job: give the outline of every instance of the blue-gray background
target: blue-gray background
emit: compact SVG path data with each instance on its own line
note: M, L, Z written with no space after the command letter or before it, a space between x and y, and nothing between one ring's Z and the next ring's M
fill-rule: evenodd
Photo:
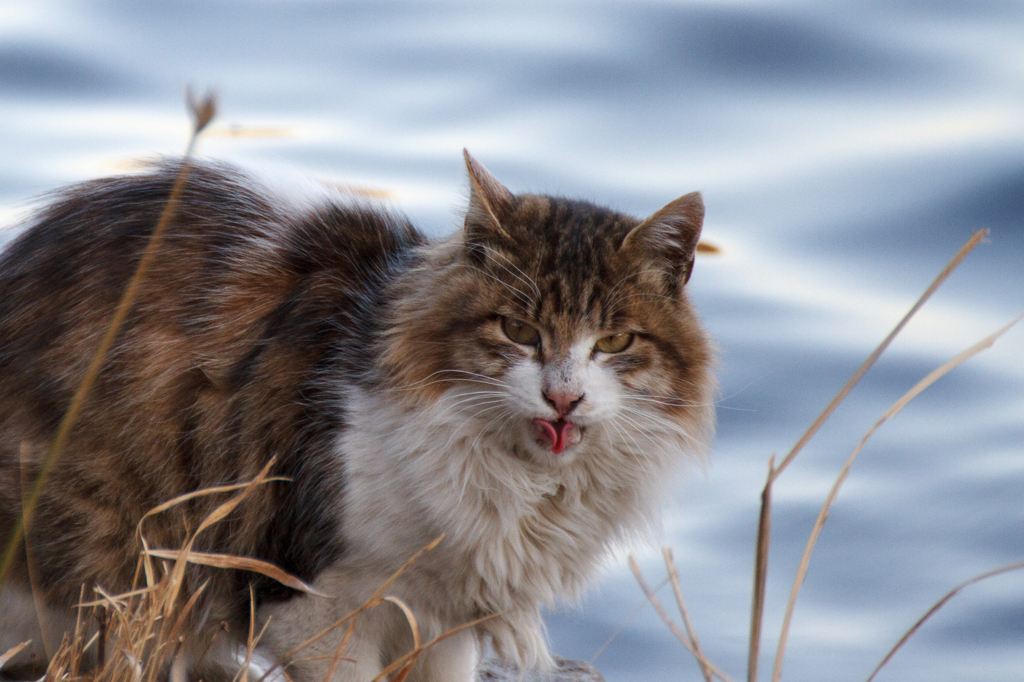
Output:
M647 214L684 192L701 189L709 209L704 236L724 253L699 259L690 290L721 349L719 431L710 468L685 471L666 506L664 543L673 546L694 622L711 659L736 678L743 678L754 532L767 457L786 450L973 230L987 226L993 233L949 281L778 483L765 644L771 650L802 545L831 481L860 436L916 379L1011 318L1024 304L1024 6L1014 1L761 2L750 0L591 2L401 2L4 0L0 8L0 223L14 223L31 198L63 183L118 171L136 157L181 151L189 127L180 102L184 85L215 86L221 95L221 117L200 146L205 155L264 165L290 166L319 179L389 190L393 201L436 235L454 229L466 190L460 153L464 145L514 190L548 191L590 198L636 214ZM989 351L931 387L866 447L826 526L797 606L784 680L862 680L901 633L947 589L980 570L1024 558L1024 332L1015 329ZM1024 575L1014 574L970 588L936 617L899 653L880 680L1019 680L1024 678ZM644 600L619 556L582 604L549 614L550 635L559 654L588 660ZM595 662L610 682L698 679L698 668L647 607L628 623ZM637 555L654 583L663 577L656 548L640 548Z

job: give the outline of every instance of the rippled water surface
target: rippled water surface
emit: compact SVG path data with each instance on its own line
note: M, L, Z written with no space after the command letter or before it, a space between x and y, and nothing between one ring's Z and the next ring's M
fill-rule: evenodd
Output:
M200 144L204 155L263 165L290 166L317 178L391 191L392 200L436 235L454 229L466 190L460 153L465 145L511 188L577 195L645 215L686 191L701 189L708 207L705 237L723 252L699 259L690 290L721 350L719 427L710 468L686 471L666 509L664 543L673 546L694 624L711 659L737 680L745 675L752 558L759 497L769 455L786 451L974 229L991 228L991 234L919 315L777 484L765 646L772 650L800 552L820 505L843 461L873 422L921 376L1012 318L1024 305L1024 7L1011 1L761 2L385 2L196 2L6 0L0 11L0 220L11 225L32 197L67 182L119 171L137 157L181 152L189 126L180 103L184 85L216 86L222 99L218 124ZM851 471L817 547L795 613L784 680L864 680L889 647L944 591L981 570L1024 558L1024 330L1013 330L992 348L932 386L870 441ZM890 680L1019 680L1024 678L1024 575L1012 574L969 588L923 628L878 678ZM700 679L697 667L648 607L629 619L644 599L619 557L581 605L548 616L553 647L564 656L589 659L617 632L595 661L610 682ZM664 576L656 549L637 552L651 581Z

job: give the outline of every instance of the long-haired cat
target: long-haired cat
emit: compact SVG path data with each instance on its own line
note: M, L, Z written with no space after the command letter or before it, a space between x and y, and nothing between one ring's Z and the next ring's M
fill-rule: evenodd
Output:
M431 242L400 215L326 191L285 197L236 167L195 162L169 230L35 511L28 535L52 626L60 635L85 584L115 592L130 589L140 548L136 527L145 512L184 492L252 479L273 456L280 480L258 487L230 517L200 534L195 550L260 558L312 583L331 598L295 593L254 573L199 567L189 572L189 593L207 580L184 652L198 651L221 620L246 633L251 584L268 630L260 645L271 660L291 650L364 602L409 557L442 534L440 545L422 555L388 590L411 608L426 639L483 616L494 616L427 651L409 679L452 682L471 680L484 642L522 667L551 665L538 609L579 592L611 545L655 523L661 492L677 464L705 447L713 417L710 346L685 294L705 211L699 194L686 194L642 221L580 200L510 192L466 153L471 195L463 229L443 240ZM32 479L167 201L181 162L167 160L146 174L91 181L66 189L41 210L0 259L0 539L9 536L21 510L23 458ZM411 647L408 621L398 607L386 603L360 616L335 671L335 680L366 682ZM203 497L146 522L149 545L174 548L223 497ZM33 614L24 558L0 598L0 652L21 634ZM341 628L310 647L287 671L298 680L322 680L346 628Z

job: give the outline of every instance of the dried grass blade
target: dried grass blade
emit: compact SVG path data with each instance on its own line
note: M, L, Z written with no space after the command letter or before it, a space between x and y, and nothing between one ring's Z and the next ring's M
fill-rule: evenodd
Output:
M293 660L295 654L311 645L350 620L356 617L363 612L379 604L381 600L381 596L400 575L425 552L435 548L444 537L443 533L417 552L392 574L378 590L363 604L357 609L344 616L283 655L278 661L265 672L257 682L264 682L273 671L283 667ZM350 626L338 650L342 650L352 633L354 626L354 621Z
M198 600L209 584L209 578L198 587L188 601L181 609L173 627L170 632L169 639L173 640L177 638L181 629L185 624L185 622Z
M357 616L368 608L365 604L340 618L330 625L286 653L257 680L257 682L264 682L272 672L279 669L283 671L284 667L298 660L294 658L297 653L305 649L339 627ZM348 631L339 646L339 650L343 650L354 628L351 624Z
M109 325L72 397L71 401L58 426L53 440L42 461L27 502L23 506L22 513L8 541L0 567L0 585L4 584L14 560L17 547L21 544L25 526L24 522L26 514L30 514L62 452L74 424L90 393L113 343L134 303L142 282L155 258L163 234L177 210L190 170L190 157L199 134L216 113L215 98L209 93L204 100L198 104L189 96L189 106L194 116L194 124L187 149L167 201L137 266L123 293Z
M144 573L146 579L146 583L149 588L153 588L157 583L151 558L148 553L149 547L145 536L140 534L139 538L142 545L142 551L140 558L143 565Z
M3 666L12 659L32 642L28 640L17 645L7 650L4 654L0 655L0 670L2 670Z
M240 676L241 682L248 682L248 675L252 653L255 647L254 637L255 617L255 597L253 588L251 583L249 584L250 604L250 615L245 658L242 666L236 676L236 680Z
M172 557L160 557L174 559L175 563L169 579L167 583L168 589L164 595L164 609L170 611L177 602L180 589L183 583L185 570L188 563L201 563L188 560L196 538L202 531L226 518L256 487L264 482L269 471L276 461L276 456L272 456L253 480L249 481L242 489L240 493L218 506L206 516L182 548ZM144 549L150 556L157 556L152 550Z
M925 613L901 638L891 649L870 675L866 682L871 682L877 674L890 660L894 655L917 630L933 615L962 590L971 585L996 576L1019 570L1024 569L1024 561L1019 561L981 573L961 583L948 592Z
M193 138L207 126L216 114L217 106L217 100L215 91L209 90L200 98L196 98L190 86L186 88L186 104L193 118L193 128L195 132ZM193 151L190 144L189 152Z
M888 409L863 437L847 460L832 487L819 513L803 553L787 606L782 628L773 671L772 682L779 680L795 602L804 581L812 552L834 501L854 461L866 443L883 424L895 416L914 398L940 378L967 360L993 345L996 340L1024 318L1023 312L1006 325L934 370L918 382Z
M178 601L179 594L184 581L184 575L195 538L193 535L181 549L172 552L173 556L174 563L169 575L165 573L165 577L160 583L164 588L157 593L161 596L160 610L164 612L171 610ZM152 557L152 550L146 550Z
M409 663L397 673L394 676L389 682L405 682L412 670L415 664L415 661Z
M249 481L241 483L200 489L181 495L161 504L150 510L141 518L137 527L137 532L141 533L141 528L143 521L149 517L155 515L179 505L186 501L200 497L216 494L230 492L248 487L253 485L253 481ZM269 477L262 480L261 483L267 483L277 481L291 481L292 479L288 477Z
M799 452L815 434L859 381L891 343L909 321L968 254L989 234L989 230L983 229L973 235L939 274L918 300L882 342L853 375L782 461L775 471L775 476L779 475L791 462Z
M127 607L126 602L122 600L127 596L123 595L113 596L107 593L101 586L96 585L92 587L96 593L100 594L102 598L100 605L112 608L115 611L119 613L124 613Z
M273 564L253 558L222 554L199 552L190 550L184 558L187 563L222 568L247 570L265 575L290 588L309 594L321 597L330 597L298 578L287 573ZM155 549L146 550L151 557L166 559L181 559L181 550Z
M414 554L387 579L375 592L370 601L379 602L382 596L398 577L424 553L433 549L444 539L444 533L436 538Z
M52 660L55 650L51 639L44 596L40 580L36 556L29 532L32 520L32 508L28 503L28 442L24 440L20 443L19 457L20 471L20 490L22 499L24 538L26 565L33 599L47 660Z
M417 619L409 607L400 598L393 596L384 596L383 600L390 602L398 606L403 612L410 626L413 638L415 649L419 649L421 645L421 641L420 632Z
M330 659L330 663L327 671L323 678L323 682L331 682L338 665L343 661L352 661L352 659L345 658L342 656L353 634L356 623L356 618L353 618L349 623L348 627L341 641L335 649L334 653Z
M130 599L132 597L139 596L150 593L156 588L153 587L146 587L115 595L118 600ZM110 604L109 598L105 598L88 602L81 602L77 604L75 608L80 609L85 609L100 606L104 606Z
M703 676L707 682L712 682L712 674L710 664L706 659L702 651L695 631L690 620L683 597L671 550L669 547L663 547L663 555L673 592L684 624L685 629Z
M258 486L268 482L268 474L278 458L274 454L264 466L254 479L243 485L241 493L220 505L204 518L194 533L193 538L207 528L221 521L227 516Z
M324 678L323 682L331 682L338 665L343 661L354 662L353 659L342 657L353 634L357 620L354 616L351 620L341 641L336 648ZM366 607L366 603L361 608L356 611L354 615L359 615Z
M686 636L673 621L646 581L639 566L634 557L630 556L628 560L629 565L640 587L658 614L669 629L690 653L700 660L697 653ZM705 658L705 662L713 673L725 682L733 681L717 667Z
M422 653L422 650L413 650L388 666L377 676L371 682L380 682L387 679L390 675L407 666L411 667Z
M596 660L629 624L644 607L649 603L645 597L626 617L612 633L594 652L587 661L592 666ZM653 589L655 593L668 583L667 577Z
M775 454L769 459L766 483L762 493L762 499L759 518L756 546L751 615L750 636L748 651L748 682L756 682L757 678L766 589L766 579L771 540L771 499L772 485L775 474Z
M463 624L450 630L436 637L421 647L413 650L399 658L381 672L372 682L380 682L396 671L402 669L407 665L411 667L422 653L433 646L465 630L498 616L500 614L494 613Z

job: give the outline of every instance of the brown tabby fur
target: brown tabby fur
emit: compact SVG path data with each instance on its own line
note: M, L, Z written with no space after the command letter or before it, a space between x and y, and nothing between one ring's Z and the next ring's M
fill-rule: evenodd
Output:
M583 202L538 195L512 195L467 155L472 192L464 231L433 245L405 219L377 207L329 198L302 206L275 196L233 167L203 161L193 168L182 200L149 275L38 505L29 534L48 604L60 612L74 604L84 583L115 592L130 589L140 547L135 529L142 514L170 498L202 488L252 479L273 455L278 461L274 474L292 479L261 486L230 518L202 533L195 549L262 558L310 582L349 556L345 508L347 455L336 451L346 425L346 387L384 396L410 414L430 406L472 373L501 378L517 363L532 361L544 366L562 361L579 333L626 330L637 335L632 349L602 360L626 390L658 403L651 410L685 427L698 451L710 428L711 352L682 287L689 277L704 210L698 195L684 196L644 222ZM166 202L180 162L168 161L146 174L86 182L58 193L0 258L0 543L8 536L19 514L22 494L18 449L26 442L32 478ZM246 622L249 584L254 583L261 605L289 599L292 592L254 574L199 568L190 573L190 589L209 579L196 623ZM174 548L224 496L199 498L146 522L150 546ZM546 589L555 595L576 589L614 538L636 531L642 512L618 520L605 504L596 546L578 560L579 577ZM510 342L496 321L507 316L526 320L544 331L545 342L534 351ZM522 596L529 611L548 596ZM26 585L24 562L16 572L16 585ZM509 457L537 458L514 446Z

